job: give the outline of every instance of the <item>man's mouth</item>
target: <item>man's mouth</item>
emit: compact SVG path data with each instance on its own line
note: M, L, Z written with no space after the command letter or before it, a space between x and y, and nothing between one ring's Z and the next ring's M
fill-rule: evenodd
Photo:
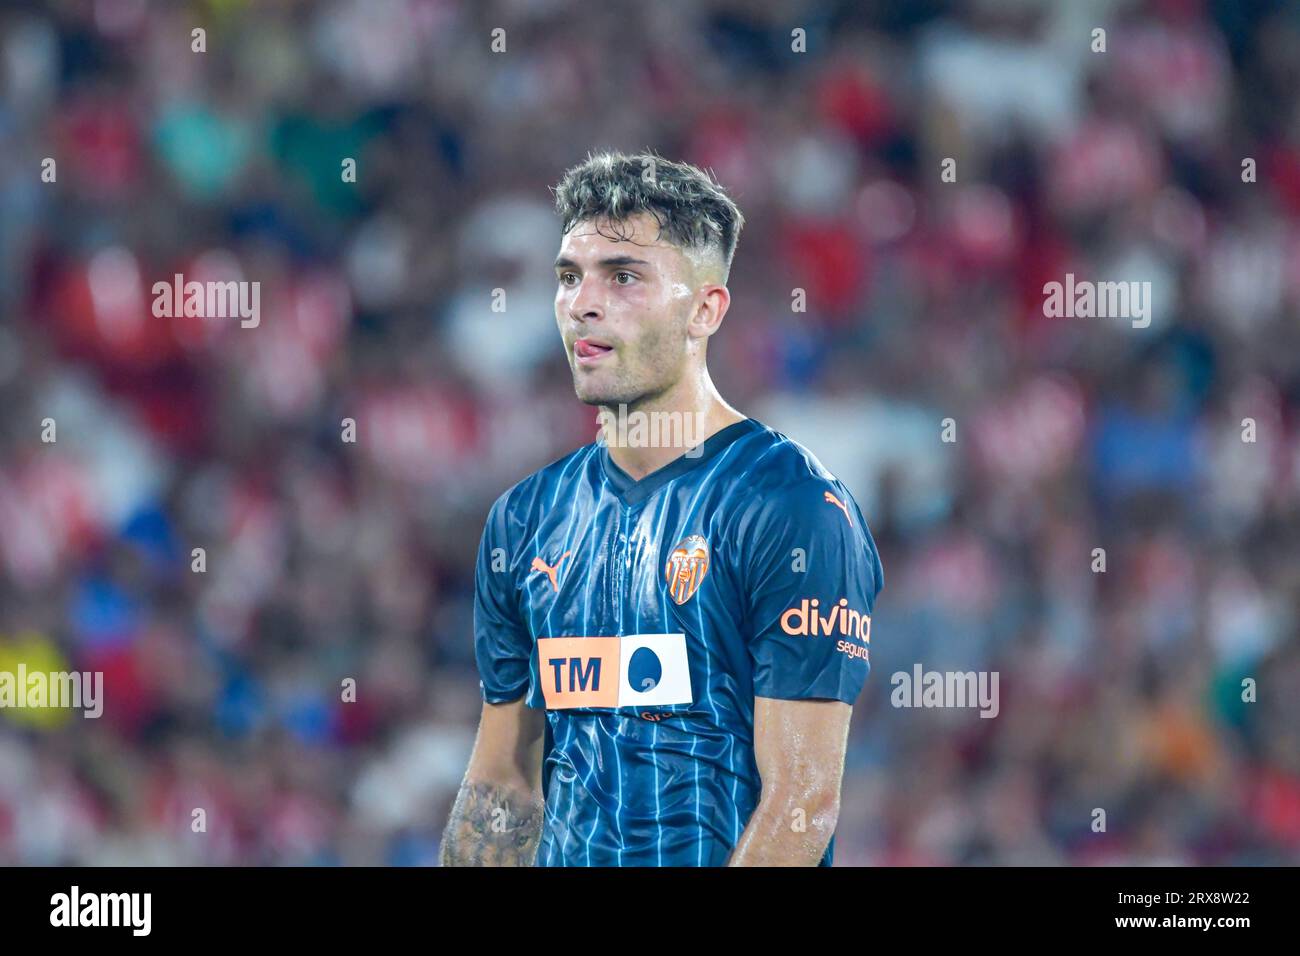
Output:
M588 365L596 363L603 357L613 351L612 347L590 339L582 338L574 342L573 350L576 361L581 365Z

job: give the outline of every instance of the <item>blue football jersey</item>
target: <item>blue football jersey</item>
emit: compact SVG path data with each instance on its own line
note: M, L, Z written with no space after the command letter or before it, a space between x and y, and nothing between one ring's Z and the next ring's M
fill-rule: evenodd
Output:
M537 865L723 865L759 801L761 785L753 750L754 698L856 700L869 671L870 620L884 574L864 516L847 490L806 448L751 418L722 429L686 454L637 481L616 466L602 442L588 445L532 474L502 495L490 510L476 564L475 650L484 701L498 704L526 697L528 706L545 709L547 721L543 775L545 809Z

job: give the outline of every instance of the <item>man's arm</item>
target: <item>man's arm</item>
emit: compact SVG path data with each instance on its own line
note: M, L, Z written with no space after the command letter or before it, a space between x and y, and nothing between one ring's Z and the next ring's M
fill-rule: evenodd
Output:
M535 861L543 814L540 778L545 715L542 711L526 706L523 697L516 701L498 704L484 703L479 728L469 765L453 806L441 843L440 860L443 866L531 866Z
M728 866L816 866L820 862L836 827L851 705L837 700L783 700L755 697L754 750L762 785L760 800L729 859Z

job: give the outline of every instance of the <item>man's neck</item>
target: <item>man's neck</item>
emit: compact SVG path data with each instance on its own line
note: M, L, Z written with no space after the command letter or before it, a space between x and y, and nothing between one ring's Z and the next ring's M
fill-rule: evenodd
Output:
M635 480L639 480L680 457L723 429L748 417L728 405L717 392L707 375L694 389L685 389L630 406L601 406L599 418L610 457L617 466Z

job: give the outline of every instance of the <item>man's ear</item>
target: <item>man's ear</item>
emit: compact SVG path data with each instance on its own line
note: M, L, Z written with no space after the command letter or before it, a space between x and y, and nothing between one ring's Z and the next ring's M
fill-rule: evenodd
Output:
M725 285L713 283L705 285L698 291L699 301L688 323L688 333L692 338L706 339L717 331L729 307L730 295Z

